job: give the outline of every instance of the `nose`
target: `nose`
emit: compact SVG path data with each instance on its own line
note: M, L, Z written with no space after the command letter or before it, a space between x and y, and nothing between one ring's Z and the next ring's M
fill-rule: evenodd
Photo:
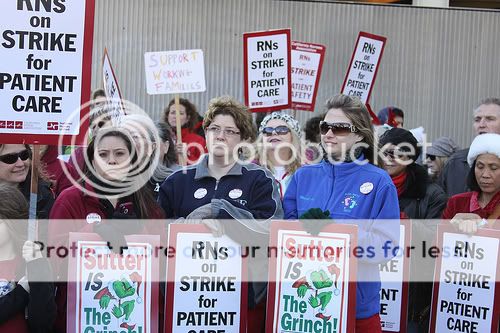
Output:
M15 166L22 167L24 166L24 160L23 162L19 156L14 164Z
M225 138L224 130L220 130L217 134L216 132L216 139L220 140L224 140Z
M485 168L481 174L481 178L490 178L492 177L491 170L490 170L487 168Z

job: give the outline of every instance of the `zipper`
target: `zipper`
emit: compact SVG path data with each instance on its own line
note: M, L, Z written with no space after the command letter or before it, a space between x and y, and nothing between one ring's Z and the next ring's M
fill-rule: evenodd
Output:
M216 180L214 191L217 191L218 186L220 179Z

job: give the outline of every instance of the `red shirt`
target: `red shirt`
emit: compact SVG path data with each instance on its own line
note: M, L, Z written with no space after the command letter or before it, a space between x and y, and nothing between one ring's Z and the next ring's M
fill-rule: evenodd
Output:
M201 155L207 152L205 139L201 136L192 132L187 128L182 128L181 132L182 138L182 142L188 144L193 144L188 148L187 155L187 165L195 164L197 162ZM199 145L192 145L197 144Z
M478 201L479 192L474 191L458 194L453 196L449 199L446 207L442 215L442 219L451 219L458 213L473 213L478 215L482 218L487 218L493 213L495 209L500 203L500 192L497 193L484 208L481 208ZM498 226L498 223L495 224Z
M73 179L78 180L79 178L78 172L73 168L73 166L63 161L58 158L58 146L49 146L41 158L41 160L45 165L46 170L51 180L55 181L53 187L56 197L65 189L71 186L72 184L71 180L67 176L63 170L63 165L65 165L69 173Z

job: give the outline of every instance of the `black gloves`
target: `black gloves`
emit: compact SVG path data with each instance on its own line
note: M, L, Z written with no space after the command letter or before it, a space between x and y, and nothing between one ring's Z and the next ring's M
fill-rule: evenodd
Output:
M333 223L330 217L330 213L328 210L324 211L319 208L311 208L300 216L299 219L302 223L305 230L310 234L314 236L317 236L325 226ZM313 221L317 219L319 221ZM329 220L331 221L324 221Z

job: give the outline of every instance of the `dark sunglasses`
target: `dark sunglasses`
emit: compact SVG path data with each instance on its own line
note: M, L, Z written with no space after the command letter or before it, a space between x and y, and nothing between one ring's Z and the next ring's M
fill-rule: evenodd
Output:
M290 130L287 126L281 125L283 126L278 126L274 128L272 127L267 127L263 128L262 133L267 136L271 136L274 132L279 135L285 135L289 133L290 131Z
M321 135L325 135L331 130L334 135L348 135L348 134L357 132L357 128L353 125L348 123L331 123L323 121L321 121L319 126Z
M434 161L436 160L436 156L434 155L427 154L426 156L429 160Z
M22 151L17 153L13 153L2 155L0 157L0 161L6 164L12 164L16 163L19 158L23 161L27 161L26 160L31 158L31 150L26 149Z

